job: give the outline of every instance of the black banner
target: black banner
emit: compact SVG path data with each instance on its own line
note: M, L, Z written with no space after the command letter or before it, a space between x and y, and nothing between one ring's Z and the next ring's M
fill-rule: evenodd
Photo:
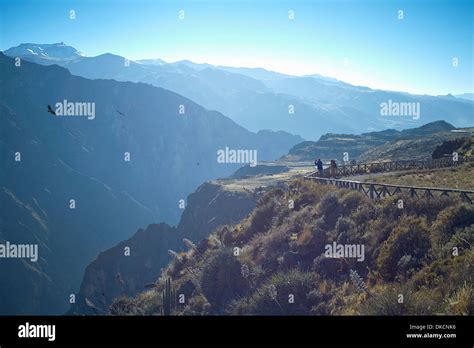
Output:
M40 346L96 344L101 345L111 344L129 346L167 344L220 344L284 344L293 346L306 344L345 345L402 345L429 346L439 345L472 347L474 341L472 317L362 317L358 316L344 317L175 317L80 317L57 316L40 317L13 316L15 317L0 317L0 348L29 345Z

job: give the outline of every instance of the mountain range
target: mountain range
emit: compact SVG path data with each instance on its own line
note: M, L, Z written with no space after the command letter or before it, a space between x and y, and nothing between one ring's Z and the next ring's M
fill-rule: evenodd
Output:
M256 151L259 161L282 159L289 161L308 161L315 153L320 154L322 141L332 150L327 155L336 158L349 143L355 156L396 141L429 134L433 137L472 123L473 102L449 96L419 96L355 86L320 75L296 77L260 69L215 66L187 61L168 63L160 59L131 61L109 53L89 58L73 47L60 44L22 44L0 54L0 203L3 214L0 221L0 242L38 244L39 262L10 259L0 262L0 314L58 314L70 307L70 296L80 288L77 311L91 310L85 299L104 310L114 296L137 293L145 282L154 280L168 260L165 249L177 247L185 237L197 242L219 225L237 223L254 208L255 192L225 190L205 182L234 174L235 178L266 171L277 174L288 169L284 163L270 169L262 167L238 169L243 163L219 163L216 154L223 149ZM145 273L136 276L130 267L127 287L114 289L106 300L101 294L104 286L117 281L117 255L129 243L132 247L131 257L138 263L153 264ZM419 120L376 116L380 103L388 100L420 102L422 112ZM420 133L399 130L442 118L446 120L432 123ZM103 285L91 288L87 286L89 280L101 274L104 269ZM150 252L156 246L157 256L133 255L136 245ZM138 230L136 236L148 236L153 243L140 244L131 234ZM78 113L84 105L92 107L94 117ZM192 193L197 190L206 199L194 201ZM347 136L355 142L342 142L340 147L333 145ZM99 253L116 245L113 252ZM87 271L80 287L81 278L88 263ZM100 262L91 261L99 254ZM74 108L68 117L69 104Z
M259 68L238 68L195 63L185 60L172 63L167 63L160 59L130 61L123 57L108 53L93 57L86 57L74 48L61 43L47 45L23 44L5 51L6 55L33 61L42 64L58 64L67 68L72 74L93 79L114 79L118 81L142 82L168 89L186 97L208 109L221 112L249 130L256 131L264 129L283 130L293 134L298 134L309 140L315 140L325 133L359 133L394 128L398 130L418 126L441 119L460 127L469 126L474 114L474 101L448 96L415 95L406 93L371 89L363 86L356 86L334 79L315 74L301 77L282 74ZM390 102L399 103L420 103L420 118L406 116L381 116L381 104ZM39 47L54 53L63 49L69 52L77 52L72 55L68 53L58 54L58 59L53 60L50 53L47 57L41 56ZM70 59L61 59L67 55Z

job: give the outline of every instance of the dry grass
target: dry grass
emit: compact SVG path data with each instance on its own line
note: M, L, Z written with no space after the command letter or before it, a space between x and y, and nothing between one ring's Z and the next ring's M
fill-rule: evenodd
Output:
M474 163L471 162L454 168L447 168L435 170L415 171L370 176L366 177L366 181L380 182L392 184L415 186L451 188L456 189L474 190Z

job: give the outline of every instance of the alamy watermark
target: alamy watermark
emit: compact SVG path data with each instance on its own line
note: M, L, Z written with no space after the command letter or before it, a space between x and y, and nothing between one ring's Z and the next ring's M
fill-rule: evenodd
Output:
M61 102L57 102L55 105L54 116L82 116L86 117L90 120L95 119L95 102L70 102L65 99Z
M364 244L337 244L336 242L332 242L334 243L325 245L325 251L324 256L328 258L356 258L358 262L363 262L365 259L365 248Z
M239 163L248 164L252 167L255 167L257 164L257 150L243 149L233 150L235 149L229 149L229 147L225 147L225 149L219 149L217 152L217 163Z
M38 258L38 244L14 244L7 241L0 244L0 258L21 258L30 259L31 262L37 262Z
M418 120L420 117L420 102L395 102L390 99L386 102L380 103L380 116L411 116L414 120Z
M45 338L49 341L55 341L56 325L41 325L31 324L27 321L26 323L18 327L18 338Z

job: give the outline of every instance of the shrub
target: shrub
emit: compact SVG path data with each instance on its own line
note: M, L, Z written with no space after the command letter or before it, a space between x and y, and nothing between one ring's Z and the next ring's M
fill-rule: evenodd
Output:
M376 292L376 295L370 298L361 308L361 314L366 315L389 315L393 316L398 315L404 315L415 314L413 308L413 302L411 296L412 292L410 288L404 285L396 284L384 286ZM404 301L400 302L401 296Z
M451 236L455 233L455 229L463 228L474 224L474 207L465 204L461 204L456 206L451 206L443 210L439 215L437 219L434 224L434 228L436 232L437 242L443 244L447 242L451 239Z
M203 266L201 282L201 290L213 308L218 310L228 302L236 297L244 295L248 290L248 283L246 279L241 276L241 264L232 253L230 249L223 249L218 251L207 260Z
M366 199L360 192L352 191L347 192L349 193L343 194L345 195L341 198L342 212L345 216L349 215L357 209L362 205L367 203L368 199Z
M221 235L222 235L221 239L224 245L224 246L229 247L233 245L234 240L234 236L233 229L229 227L225 226L221 229Z
M453 206L459 203L458 199L454 197L448 197L443 196L430 199L424 199L410 198L405 200L404 209L403 209L407 215L415 216L422 216L426 218L428 222L432 222L437 219L440 213L448 206Z
M191 298L194 293L196 289L196 287L192 280L186 280L182 284L181 283L177 289L177 294L182 294L186 297L184 298Z
M330 298L328 302L328 307L330 314L335 315L358 315L360 310L361 303L365 303L368 295L357 290L355 286L351 283L344 281L334 288Z
M444 245L442 252L441 257L449 257L453 256L454 248L457 248L458 255L462 255L471 248L474 243L474 225L471 225L462 229L456 229L456 232L452 236L449 242Z
M308 224L304 226L302 234L298 238L296 242L296 248L299 253L303 256L307 256L311 258L310 263L313 258L323 253L325 244L327 243L327 237L325 232Z
M287 231L283 228L278 228L266 234L259 234L251 241L252 254L256 262L262 265L263 268L267 271L273 271L277 269L278 265L277 258L289 249L288 241L289 235Z
M233 314L273 315L309 315L312 307L317 305L320 297L312 291L316 289L319 278L314 273L302 272L295 269L275 274L248 298L236 301L232 306ZM291 295L294 296L294 303L290 303Z
M353 240L357 240L360 239L358 235L354 236L352 234L352 230L355 229L355 225L353 224L352 220L346 217L341 216L338 219L335 226L335 237L338 243L349 243Z
M393 281L397 275L406 270L399 268L401 261L403 265L409 264L415 270L422 266L422 262L427 258L431 245L426 226L423 220L419 219L411 219L405 221L402 226L395 229L384 243L381 249L377 262L380 273L383 279L387 281ZM405 256L410 257L408 262Z
M143 310L136 305L136 299L125 296L121 296L123 297L116 298L110 306L109 309L109 314L115 316L128 316L143 315Z
M342 207L339 202L338 198L338 194L335 192L328 192L322 199L318 206L320 214L323 216L325 224L326 229L333 229L338 218L342 213Z
M232 238L239 246L247 242L254 236L260 233L263 233L267 231L271 228L273 221L280 219L281 215L284 215L288 213L288 209L283 206L278 200L280 196L274 196L275 190L272 190L264 195L257 204L257 206L248 218L244 222Z
M209 303L205 297L201 296L195 296L191 298L190 298L188 303L185 307L182 313L184 315L205 315L210 314L211 305Z
M294 199L294 210L297 211L307 206L313 206L317 204L325 194L333 189L329 186L323 185L318 184L311 181L305 181L301 179L298 179L291 182L289 186L289 198Z
M453 290L453 287L458 284L462 284L465 282L472 284L474 280L474 253L471 248L470 250L462 255L455 257L452 256L445 259L436 260L429 265L420 270L418 273L413 276L412 281L416 288L436 288L440 290L444 298L448 297Z
M336 281L341 280L346 274L349 267L342 259L332 258L328 258L323 255L320 255L314 259L311 269L325 279L328 279Z
M446 301L446 313L454 315L474 315L474 291L472 285L466 282L456 290Z

